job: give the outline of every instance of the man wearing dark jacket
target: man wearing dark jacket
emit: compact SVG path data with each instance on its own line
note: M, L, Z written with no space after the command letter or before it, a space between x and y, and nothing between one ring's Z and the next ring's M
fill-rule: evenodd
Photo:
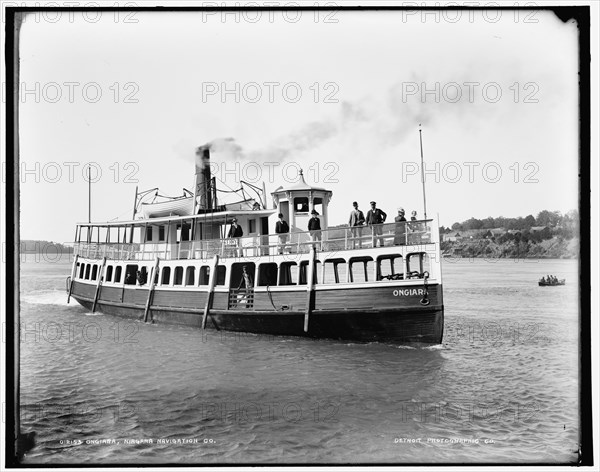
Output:
M229 230L228 234L228 238L234 239L234 243L236 247L236 254L238 257L242 257L242 251L240 247L240 239L243 235L243 230L241 226L237 222L237 218L232 218L232 224Z
M283 254L285 250L288 239L289 233L289 227L288 223L284 220L282 212L278 214L279 220L276 224L275 229L276 234L278 234L278 253Z
M382 236L382 224L386 222L387 214L383 210L376 208L376 201L370 201L371 207L367 214L366 221L367 225L371 226L373 233L374 237L373 242L373 247L377 246L378 239L381 247L385 244Z
M349 222L349 226L351 231L352 244L352 248L355 248L356 244L356 240L360 249L362 246L362 227L365 223L364 215L362 211L358 209L358 203L353 201L353 209L350 214Z
M312 241L321 243L322 238L321 231L320 220L318 217L318 212L314 208L311 212L312 216L308 224L308 228Z

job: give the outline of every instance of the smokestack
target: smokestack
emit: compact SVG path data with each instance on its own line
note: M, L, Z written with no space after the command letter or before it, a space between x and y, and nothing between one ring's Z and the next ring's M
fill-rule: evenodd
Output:
M210 155L210 145L205 145L197 148L196 153L196 195L201 197L197 209L200 211L208 211L213 209L211 186Z

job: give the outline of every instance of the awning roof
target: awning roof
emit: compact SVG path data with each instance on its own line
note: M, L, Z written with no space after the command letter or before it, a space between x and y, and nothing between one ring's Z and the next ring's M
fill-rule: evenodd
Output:
M143 219L100 222L94 222L90 223L86 222L77 223L77 226L86 227L109 227L158 225L180 221L193 220L221 224L225 224L229 222L231 218L235 217L254 216L270 216L278 211L273 209L271 210L257 210L235 211L227 211L184 216L171 216Z

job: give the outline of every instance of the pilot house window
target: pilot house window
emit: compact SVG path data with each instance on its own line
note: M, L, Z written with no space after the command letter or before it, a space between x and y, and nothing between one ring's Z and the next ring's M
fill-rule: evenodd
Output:
M295 212L298 213L308 213L309 209L309 201L308 197L297 197L295 198L294 199L294 204Z

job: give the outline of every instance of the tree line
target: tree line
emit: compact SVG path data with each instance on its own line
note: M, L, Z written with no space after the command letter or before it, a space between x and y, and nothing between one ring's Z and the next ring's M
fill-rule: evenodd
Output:
M568 239L579 234L579 214L577 210L571 210L564 214L559 211L542 210L536 217L530 214L525 217L507 218L502 216L494 218L490 216L484 219L471 218L462 222L456 222L450 227L440 227L440 233L445 233L476 230L480 230L503 229L507 231L514 230L522 232L530 232L533 227L548 227L548 235L553 234L559 234Z

